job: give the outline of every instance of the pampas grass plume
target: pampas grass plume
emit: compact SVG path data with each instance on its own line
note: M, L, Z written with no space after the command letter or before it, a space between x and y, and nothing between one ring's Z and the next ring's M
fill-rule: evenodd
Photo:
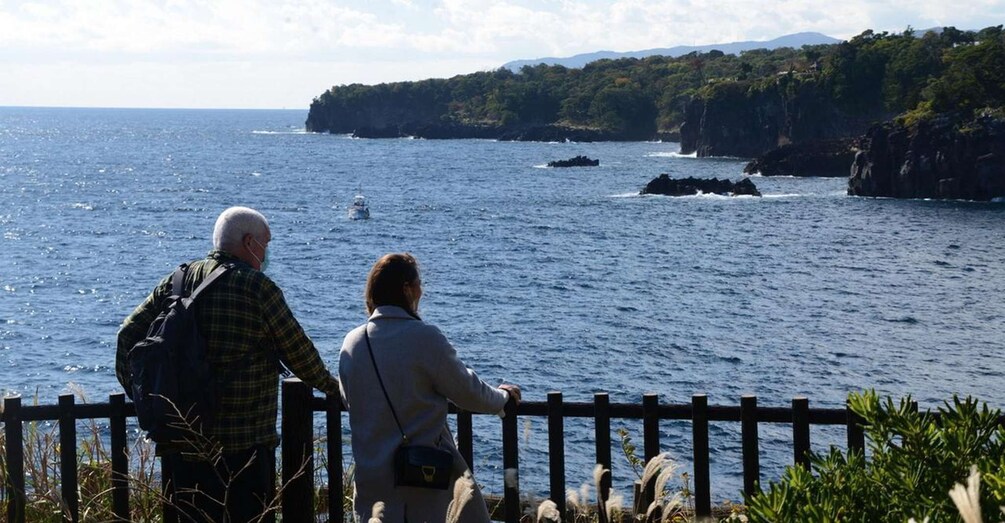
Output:
M586 500L580 501L579 494L576 489L568 488L566 492L566 501L568 505L579 511L583 510Z
M384 502L380 501L374 503L368 523L382 523L384 510L385 506Z
M536 521L539 523L547 521L550 522L559 522L561 519L556 503L549 499L542 501L538 507L537 512Z
M606 503L606 508L609 521L619 521L619 516L623 509L624 503L624 497L612 490L609 498Z
M666 489L667 484L675 472L676 466L675 468L672 464L664 468L657 477L654 493L657 498L662 496Z
M957 483L949 493L949 494L959 511L964 523L982 523L982 518L979 499L980 483L980 475L976 465L973 465L967 481L967 486Z
M664 462L668 459L668 453L661 453L654 457L646 464L641 480L643 486L648 485L649 481L663 469Z
M601 483L604 473L606 470L602 464L596 464L593 471L593 476L595 488L596 488L599 495L601 488Z
M460 520L460 515L464 507L474 496L474 482L470 472L466 471L462 477L458 478L454 485L453 498L448 506L446 523L455 523Z

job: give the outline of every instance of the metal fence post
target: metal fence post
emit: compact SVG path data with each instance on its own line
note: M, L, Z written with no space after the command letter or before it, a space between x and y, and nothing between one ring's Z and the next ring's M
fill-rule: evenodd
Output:
M849 454L854 451L860 452L864 454L865 442L864 430L863 430L861 417L852 410L850 403L846 403L847 429L847 443Z
M810 434L809 411L809 400L805 397L799 396L792 399L792 421L794 460L794 464L801 466L807 470L810 468Z
M129 478L126 424L125 403L125 396L122 392L109 395L110 412L109 416L110 432L112 507L114 517L119 521L130 521L129 494Z
M757 492L759 480L759 469L757 407L757 398L753 395L742 395L741 400L741 420L744 492L748 496Z
M654 393L645 393L643 397L643 437L645 461L647 465L660 453L660 443L658 401L658 395ZM642 508L648 507L655 499L655 486L657 475L654 475L647 484L642 485L643 495Z
M459 408L456 418L457 428L457 447L459 452L464 459L471 473L474 474L473 445L473 422L472 413Z
M707 518L711 516L709 437L709 428L707 394L694 394L692 398L692 423L693 445L695 512L696 519Z
M502 421L504 486L504 515L506 523L518 523L520 518L518 453L517 418L516 402L510 397L505 409L505 417Z
M611 448L610 403L609 394L605 392L597 392L594 396L595 439L596 453L596 462L612 472L604 476L601 481L601 492L597 494L604 502L608 500L611 487L613 471L612 467Z
M64 508L63 520L73 523L77 523L79 519L78 473L77 460L77 439L76 422L73 411L75 399L73 394L61 394L58 399L59 413L60 453L60 488L61 498Z
M566 510L564 435L564 420L562 411L563 401L562 392L552 391L547 394L548 415L549 460L550 464L549 472L551 500L556 504L557 509L564 520Z
M337 392L326 396L327 443L328 465L328 511L329 521L336 522L342 522L344 518L343 496L344 486L344 480L343 476L344 464L342 449L342 408L341 394Z
M282 520L286 523L314 523L314 508L313 431L312 388L296 378L283 379L282 388L282 482Z
M5 424L5 433L6 447L5 458L7 467L8 503L6 516L9 523L25 523L26 500L25 495L23 423L21 416L21 397L9 397L4 399L3 417Z

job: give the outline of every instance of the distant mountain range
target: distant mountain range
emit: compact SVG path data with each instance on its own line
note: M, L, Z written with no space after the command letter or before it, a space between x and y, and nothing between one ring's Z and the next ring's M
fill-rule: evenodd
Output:
M518 60L505 63L503 67L518 72L523 66L543 64L554 65L562 65L569 68L580 68L590 62L602 59L637 58L643 58L657 55L675 57L682 56L695 51L702 52L717 50L727 54L738 54L743 51L758 49L774 49L784 47L800 48L806 45L833 44L843 41L820 33L812 32L802 32L784 36L766 41L749 41L693 46L679 46L668 48L659 48L637 51L625 52L603 51L580 54L563 58L549 57L527 60Z

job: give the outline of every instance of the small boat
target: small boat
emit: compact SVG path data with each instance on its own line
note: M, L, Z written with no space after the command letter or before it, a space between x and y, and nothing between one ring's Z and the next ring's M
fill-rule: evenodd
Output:
M357 194L348 208L348 218L351 220L364 220L370 218L370 212L364 197L362 194Z

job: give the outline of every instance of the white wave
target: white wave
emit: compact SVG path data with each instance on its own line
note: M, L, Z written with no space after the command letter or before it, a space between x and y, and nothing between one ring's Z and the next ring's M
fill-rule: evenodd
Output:
M995 197L990 200L991 203L1005 203L1005 197Z
M642 196L640 193L636 192L628 192L630 193L625 193L609 195L610 198L636 198Z
M534 165L531 167L538 169L545 169L550 168L546 165L548 164L537 164L539 165Z
M698 193L697 197L705 198L718 199L759 199L763 197L761 197L750 195L723 195L712 193Z
M681 195L677 196L654 194L640 195L646 197L692 199L726 200L739 199L749 199L760 198L752 195L726 195L711 193L698 192L697 194L689 195Z
M763 194L762 197L768 199L792 198L805 196L806 195L795 193L785 193L781 194Z
M74 203L71 207L75 209L81 209L89 211L93 211L93 206L90 205L85 203Z
M698 157L696 152L689 154L682 154L679 152L651 152L653 153L648 153L644 156L647 157L676 158L683 158L694 159Z
M255 171L251 173L251 176L259 177L263 175L261 174L263 173Z
M313 134L308 132L304 129L299 130L287 131L260 130L252 130L251 132L252 134L267 135L292 135Z

